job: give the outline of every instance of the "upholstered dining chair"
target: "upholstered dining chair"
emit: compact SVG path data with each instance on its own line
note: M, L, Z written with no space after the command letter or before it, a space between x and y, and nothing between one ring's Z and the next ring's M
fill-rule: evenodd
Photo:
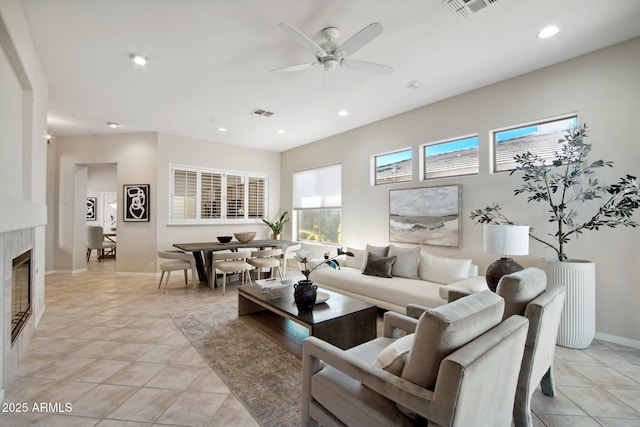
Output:
M191 269L192 275L192 284L195 290L197 287L197 283L195 277L196 268L195 259L192 254L174 250L168 251L158 251L157 256L162 259L171 259L172 261L163 262L159 265L162 272L158 287L159 290L166 272L167 275L164 287L164 293L165 295L171 272L184 270L185 286L188 286L188 270Z
M384 314L384 336L344 351L315 337L306 338L303 342L302 425L343 426L347 425L386 426L411 426L420 425L439 426L510 426L516 387L529 322L521 316L513 316L503 322L504 300L489 291L482 291L442 306L427 310L418 320L391 311ZM405 330L408 334L399 338L398 330Z
M502 277L497 285L496 294L502 297L505 302L504 319L515 314L525 316L530 322L525 349L519 376L513 414L515 427L529 427L533 426L530 408L531 396L539 384L544 395L555 396L555 389L552 367L559 324L565 297L565 288L557 287L547 289L546 275L543 270L534 267L530 267ZM417 319L427 308L416 305L408 305L406 314ZM449 303L468 294L459 290L454 292L449 291Z
M252 251L246 262L253 266L257 269L257 278L261 280L261 273L263 268L269 268L273 275L276 269L279 275L281 280L283 280L283 276L281 266L282 249L266 249L262 250Z
M232 273L240 273L242 286L245 282L245 275L250 285L251 283L251 277L249 271L254 268L246 260L251 257L251 252L245 251L232 252L220 251L212 254L213 272L220 271L223 275L223 281L222 285L223 289L223 296L226 292L226 282L227 274Z
M87 231L87 247L86 260L89 261L92 251L95 249L97 253L99 263L105 256L105 250L112 252L115 256L116 246L116 242L105 240L102 226L88 226Z

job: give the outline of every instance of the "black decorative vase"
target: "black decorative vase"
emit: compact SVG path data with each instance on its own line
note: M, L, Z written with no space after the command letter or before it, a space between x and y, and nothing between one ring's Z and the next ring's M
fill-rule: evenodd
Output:
M312 280L301 280L296 284L294 284L294 298L298 309L300 314L309 313L314 309L317 293L317 285L313 284Z

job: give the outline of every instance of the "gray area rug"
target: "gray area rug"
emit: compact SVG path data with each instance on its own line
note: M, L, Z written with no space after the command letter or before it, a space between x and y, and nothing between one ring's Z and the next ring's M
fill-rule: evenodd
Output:
M237 317L237 302L227 302L171 314L173 321L236 397L240 400L255 419L263 426L298 426L300 422L301 372L301 361Z

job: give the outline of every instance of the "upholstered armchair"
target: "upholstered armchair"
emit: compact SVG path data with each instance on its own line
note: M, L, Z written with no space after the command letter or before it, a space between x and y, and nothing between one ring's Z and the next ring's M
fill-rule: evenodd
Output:
M518 383L513 414L515 427L532 427L532 421L530 409L530 402L533 393L539 383L543 394L550 396L555 396L555 388L552 368L558 329L565 297L565 288L557 287L546 289L546 274L541 269L530 267L518 272L503 276L497 286L496 293L505 299L504 319L516 314L525 316L530 322ZM408 305L406 314L417 319L427 308L416 305ZM449 292L449 302L453 301L466 295L464 292Z
M515 392L529 322L521 316L514 316L503 322L504 300L489 291L483 291L449 304L427 310L418 320L392 312L384 313L384 336L345 351L312 336L303 341L303 368L302 425L351 426L410 426L419 425L454 426L488 425L495 426L510 426ZM399 337L399 330L408 331L407 335Z

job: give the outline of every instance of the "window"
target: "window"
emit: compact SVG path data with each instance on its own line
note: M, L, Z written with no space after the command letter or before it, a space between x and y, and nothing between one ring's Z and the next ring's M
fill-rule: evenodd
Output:
M373 156L373 165L375 172L373 181L375 185L397 182L412 181L412 148L404 150L383 154Z
M479 170L479 140L477 135L423 145L423 180L428 179L464 175L477 174Z
M515 168L514 156L528 152L539 155L544 159L552 159L554 152L558 150L558 141L563 138L567 130L577 126L577 116L571 116L550 120L500 130L491 132L494 146L494 171L507 171Z
M297 235L297 240L333 244L341 244L341 165L339 164L293 173L293 193L294 229Z
M235 172L185 166L171 165L171 190L170 223L176 224L185 223L189 224L206 223L212 223L217 221L261 219L265 215L267 203L267 175L257 173Z

